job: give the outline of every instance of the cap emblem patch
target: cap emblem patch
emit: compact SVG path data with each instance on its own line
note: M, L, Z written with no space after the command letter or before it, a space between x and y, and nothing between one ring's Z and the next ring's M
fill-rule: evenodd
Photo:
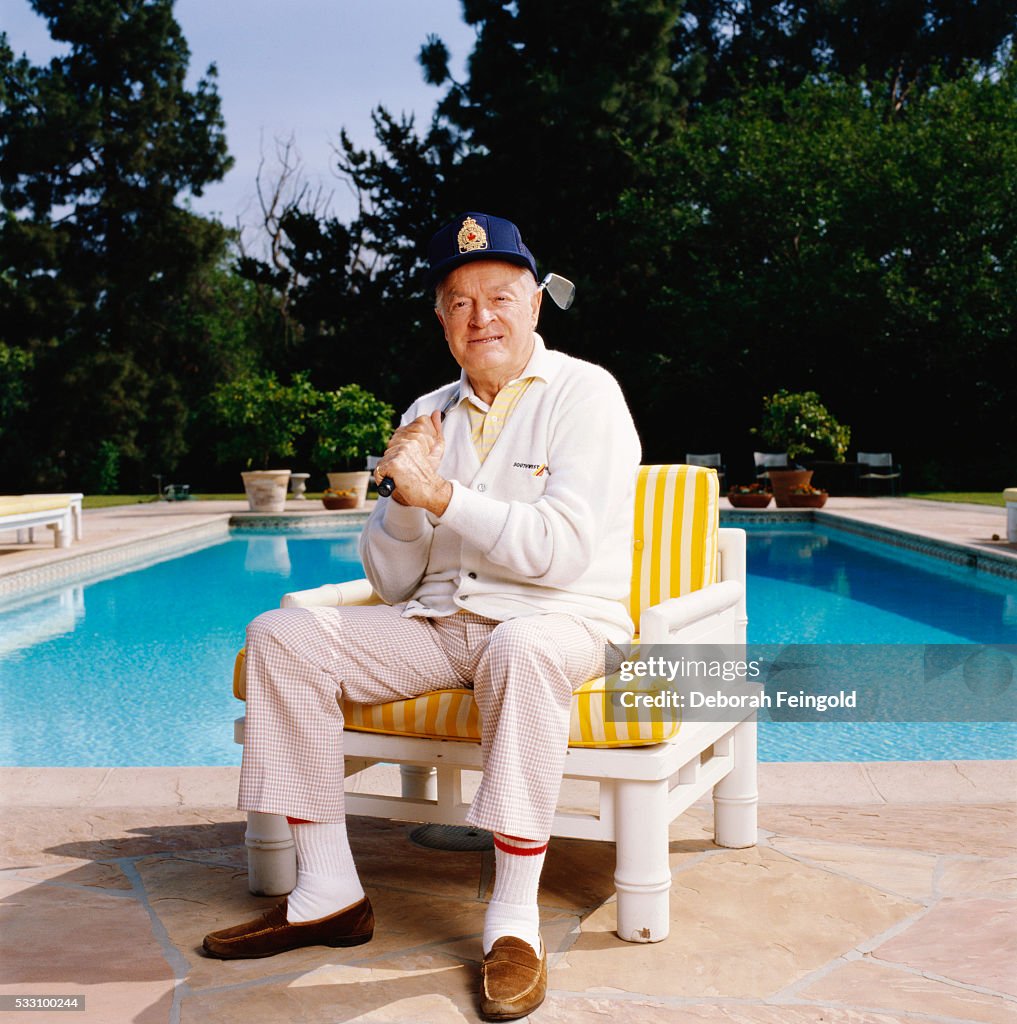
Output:
M466 217L457 235L459 254L486 249L488 245L487 234L473 217Z

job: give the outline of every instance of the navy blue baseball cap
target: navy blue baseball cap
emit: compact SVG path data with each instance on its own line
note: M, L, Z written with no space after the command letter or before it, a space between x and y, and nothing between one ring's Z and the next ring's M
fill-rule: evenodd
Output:
M505 219L477 212L466 212L442 227L431 239L428 246L429 268L426 279L427 289L434 289L445 276L457 267L468 262L485 259L506 261L529 269L536 280L538 276L534 257L524 243L516 225Z

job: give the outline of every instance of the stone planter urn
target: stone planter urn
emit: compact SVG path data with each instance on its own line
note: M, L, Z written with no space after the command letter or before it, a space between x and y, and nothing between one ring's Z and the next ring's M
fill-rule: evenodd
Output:
M306 500L306 487L310 474L308 473L291 473L290 480L290 490L292 495L295 500Z
M357 497L356 504L352 507L359 508L364 507L371 476L369 471L356 471L354 472L346 472L328 473L329 488L335 491L342 491L351 490L356 491Z
M254 512L275 513L284 511L291 473L289 469L283 470L264 470L243 472L242 476L250 510Z
M777 508L793 507L789 499L793 488L810 484L813 474L813 470L806 470L790 468L769 468L768 475Z

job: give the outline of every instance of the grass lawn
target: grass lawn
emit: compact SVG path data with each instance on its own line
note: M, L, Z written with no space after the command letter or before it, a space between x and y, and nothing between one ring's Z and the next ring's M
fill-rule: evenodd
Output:
M994 492L909 492L905 497L950 502L963 502L1000 507L1004 507L1004 502L1001 491Z

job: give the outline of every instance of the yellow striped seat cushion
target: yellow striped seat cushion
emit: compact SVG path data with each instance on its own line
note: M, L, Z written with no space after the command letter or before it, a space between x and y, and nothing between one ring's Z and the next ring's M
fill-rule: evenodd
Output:
M641 466L637 477L632 582L629 602L633 621L638 625L642 609L669 598L691 593L718 579L719 484L716 469L681 465ZM419 697L372 706L343 702L347 728L360 731L473 741L480 741L480 720L471 690L438 690ZM569 745L573 747L605 747L650 745L673 737L681 726L676 709L627 709L624 721L618 720L623 713L615 706L610 713L603 677L586 682L573 693L570 721ZM238 653L234 674L234 695L244 700L244 651Z
M385 734L479 742L481 738L479 713L471 689L443 689L417 697L375 705L366 705L343 701L345 727L350 730ZM648 745L668 739L677 733L680 725L679 712L672 709L607 710L610 706L605 680L602 676L582 684L573 694L570 715L569 747L604 747ZM237 655L234 673L234 693L240 700L245 698L244 650Z

